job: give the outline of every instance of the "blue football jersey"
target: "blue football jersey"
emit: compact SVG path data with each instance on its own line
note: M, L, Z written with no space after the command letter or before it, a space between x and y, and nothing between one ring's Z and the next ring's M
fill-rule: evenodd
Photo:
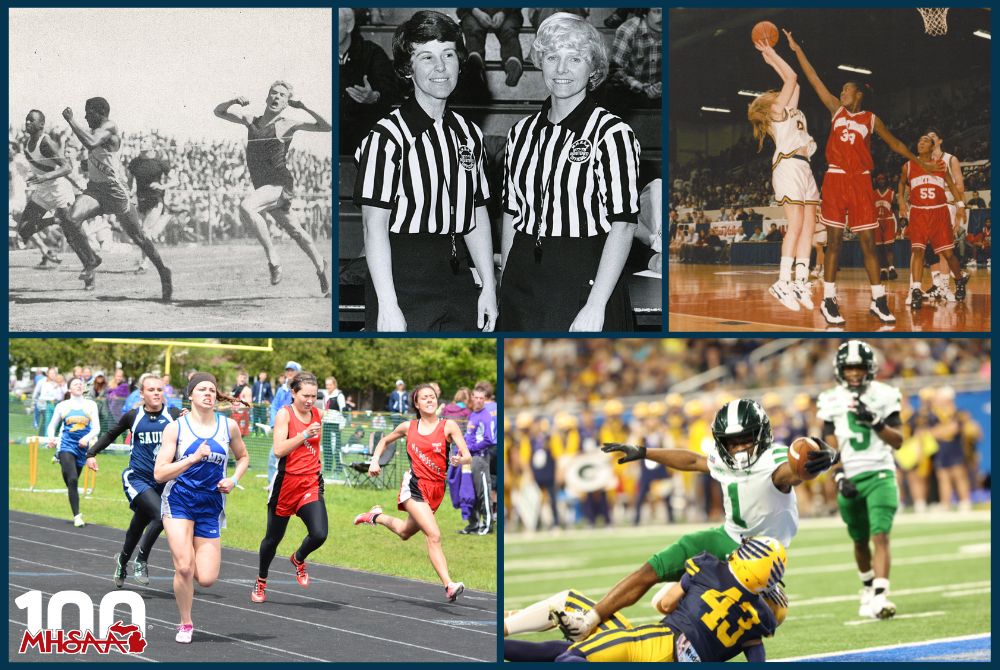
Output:
M679 662L685 660L708 662L726 661L742 653L745 642L773 635L777 627L775 616L762 597L745 589L730 572L727 562L704 552L685 562L686 571L680 582L685 594L675 610L664 618L662 622L676 631L675 646Z

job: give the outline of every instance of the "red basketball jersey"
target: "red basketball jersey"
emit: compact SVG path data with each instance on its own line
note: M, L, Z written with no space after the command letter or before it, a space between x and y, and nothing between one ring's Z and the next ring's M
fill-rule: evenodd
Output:
M947 201L945 191L946 184L943 172L935 173L928 173L919 164L909 160L906 165L908 185L910 189L909 200L910 206L921 207L932 207L945 205Z
M296 448L282 459L284 463L284 471L288 474L298 475L319 473L321 466L319 452L321 433L309 439L301 446ZM321 412L314 406L311 410L311 417L308 422L299 421L291 405L282 409L287 411L289 417L287 437L292 437L300 434L312 423L321 421Z
M830 169L838 169L849 174L860 174L871 170L873 166L871 151L871 137L874 131L875 115L869 111L862 111L852 114L841 106L833 116L831 132L826 147L826 156Z
M894 189L888 188L883 191L875 189L875 204L878 219L887 219L893 217L892 208L892 204L895 197Z
M407 454L410 460L413 473L421 480L436 481L442 481L446 480L448 446L445 431L446 419L440 419L436 427L430 435L421 435L418 430L419 420L415 419L410 421L407 433Z

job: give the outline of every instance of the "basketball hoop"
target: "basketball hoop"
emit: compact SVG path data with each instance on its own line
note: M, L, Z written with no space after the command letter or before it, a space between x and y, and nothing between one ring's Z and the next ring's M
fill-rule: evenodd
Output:
M926 34L933 36L944 36L947 32L947 18L948 8L916 8L923 18Z

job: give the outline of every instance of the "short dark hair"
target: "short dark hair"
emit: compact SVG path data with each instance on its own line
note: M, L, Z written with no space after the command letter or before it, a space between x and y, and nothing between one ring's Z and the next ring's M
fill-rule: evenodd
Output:
M392 43L394 66L398 75L405 78L412 74L411 58L414 50L414 45L437 41L454 43L458 54L460 65L464 65L468 56L460 26L452 18L440 12L429 10L422 10L414 13L412 17L398 26L394 34Z
M298 373L289 385L290 389L294 392L298 392L303 385L309 385L318 386L318 381L315 375L310 372L303 371Z
M107 100L102 97L94 97L87 99L85 105L85 109L92 109L99 114L106 117L110 114L110 106Z
M937 137L943 141L943 137L937 128L932 126L925 131L924 135L928 135L934 133Z
M45 116L43 112L37 109L31 109L28 113L28 117L35 113L40 119L42 124L46 123L45 122Z
M874 89L870 83L854 79L856 80L849 80L845 83L854 85L856 89L860 91L863 95L865 100L869 102L874 94Z

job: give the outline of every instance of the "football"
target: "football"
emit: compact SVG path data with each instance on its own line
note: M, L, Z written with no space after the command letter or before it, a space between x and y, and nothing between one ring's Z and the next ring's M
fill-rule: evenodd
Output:
M819 445L813 439L806 437L799 437L794 440L789 447L788 455L789 463L797 476L803 480L812 480L821 473L811 474L804 468L808 460L808 454L812 451L816 451L820 449Z

